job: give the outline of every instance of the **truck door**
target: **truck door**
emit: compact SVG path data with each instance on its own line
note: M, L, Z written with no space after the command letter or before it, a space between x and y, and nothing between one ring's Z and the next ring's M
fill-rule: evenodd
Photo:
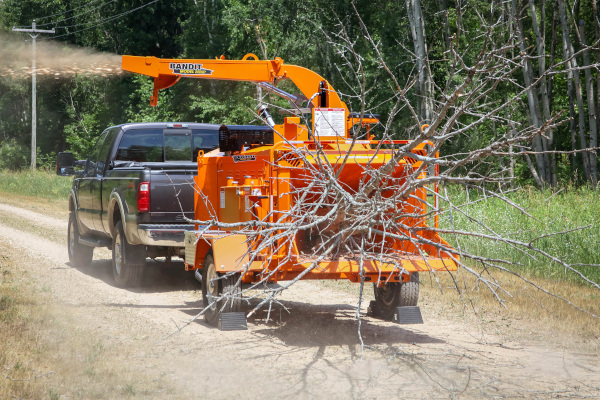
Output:
M119 127L115 127L102 134L105 137L101 147L98 153L97 160L95 164L95 173L96 179L92 180L90 189L92 200L92 207L94 211L92 214L92 220L95 232L108 233L107 224L104 224L107 214L106 206L103 202L102 193L105 180L106 170L109 160L110 155L114 140L120 129Z
M84 175L79 181L78 198L78 209L77 211L79 223L83 233L90 233L94 231L93 215L100 211L94 209L92 193L92 189L98 180L96 173L96 166L100 150L108 133L108 130L101 134L94 146L88 158L85 166Z

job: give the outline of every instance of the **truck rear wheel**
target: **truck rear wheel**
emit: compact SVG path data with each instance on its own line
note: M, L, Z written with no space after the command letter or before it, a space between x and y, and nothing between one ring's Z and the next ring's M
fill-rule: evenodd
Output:
M69 213L68 234L68 255L70 264L77 268L82 268L91 264L93 257L93 247L86 246L79 243L79 232L77 224L77 218L75 212L73 211Z
M112 256L112 267L113 275L116 285L121 288L138 286L141 279L143 267L145 263L145 247L143 246L129 244L124 233L122 222L120 220L115 226L115 232L113 237Z
M375 300L372 311L375 316L388 320L393 319L397 307L410 306L416 306L418 302L419 292L419 275L417 271L411 274L411 280L407 282L395 282L385 283L378 286L375 282L374 287Z
M212 325L217 325L221 312L237 312L241 310L241 288L238 282L241 274L234 274L230 276L219 274L216 269L212 252L209 252L205 257L202 270L202 290L203 304L206 309L204 316L206 322Z

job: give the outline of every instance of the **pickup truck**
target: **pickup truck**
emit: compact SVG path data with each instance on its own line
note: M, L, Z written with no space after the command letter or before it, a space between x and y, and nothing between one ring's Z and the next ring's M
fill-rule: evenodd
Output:
M133 123L110 127L101 134L87 160L75 161L72 153L63 152L58 154L56 167L58 175L67 176L75 175L69 197L68 252L70 263L78 268L91 264L95 247L106 247L112 250L112 270L116 285L120 287L132 287L140 283L146 258L165 257L169 262L173 256L184 258L184 236L186 231L194 229L194 225L189 223L186 218L194 219L194 195L193 178L197 173L197 156L200 151L207 152L219 147L219 125L195 123Z

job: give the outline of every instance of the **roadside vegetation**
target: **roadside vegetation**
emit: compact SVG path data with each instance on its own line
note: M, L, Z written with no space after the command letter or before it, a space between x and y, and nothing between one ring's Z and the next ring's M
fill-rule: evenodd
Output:
M499 240L495 240L474 236L460 235L458 244L451 234L445 237L455 246L459 245L463 251L494 259L500 259L515 263L511 269L518 273L524 273L529 276L545 277L560 281L584 282L579 276L532 249L536 248L570 264L600 264L600 198L598 192L584 187L569 187L541 192L531 187L520 189L504 195L516 206L490 195L486 196L475 190L468 192L461 188L450 188L449 193L453 199L455 205L467 204L452 211L452 219L445 204L440 205L447 210L440 220L440 228L497 236ZM594 282L600 282L600 267L589 266L574 267ZM524 251L518 249L506 242L506 238L530 244L532 248Z
M58 176L53 171L35 170L37 171L26 170L18 171L0 170L0 192L5 192L18 195L33 196L38 198L51 199L66 199L72 184L71 178Z

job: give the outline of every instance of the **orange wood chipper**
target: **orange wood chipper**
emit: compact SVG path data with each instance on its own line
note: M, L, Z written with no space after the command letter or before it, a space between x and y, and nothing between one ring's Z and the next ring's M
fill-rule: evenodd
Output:
M424 178L430 174L437 174L437 168L425 168L421 161L408 157L393 160L394 150L389 147L408 145L408 141L376 141L367 133L366 140L356 140L351 134L353 126L360 124L367 129L378 122L377 116L352 114L331 84L316 73L303 67L285 64L280 58L261 60L249 53L242 60L210 59L160 59L153 57L122 56L122 69L155 78L151 105L157 105L158 91L176 84L182 77L250 82L289 101L302 114L308 115L308 126L297 116L285 118L283 124L275 125L268 111L262 106L259 112L269 126L222 126L219 130L219 148L206 154L198 153L198 174L195 180L195 230L186 234L185 265L188 270L202 270L202 289L206 321L216 323L221 313L240 310L242 283L287 281L301 279L348 279L353 282L373 282L376 298L371 304L374 314L391 320L398 306L416 306L419 292L418 273L426 271L456 271L458 258L450 246L432 229L426 228L425 219L434 219L428 209L428 191L423 186L394 207L405 215L396 232L368 234L385 257L346 256L322 250L312 253L314 242L309 238L311 229L320 223L296 225L303 202L314 206L315 215L321 216L321 227L327 218L336 219L339 215L327 214L334 204L314 204L324 199L314 188L326 180L323 168L328 169L344 191L351 195L369 182L368 171L375 171L392 162L388 178L400 184L409 177ZM277 81L290 79L303 94L292 95L276 87ZM428 142L411 147L412 154L431 157ZM343 225L329 222L329 229L343 229ZM378 224L375 220L371 226L376 230ZM390 195L380 191L383 197Z

